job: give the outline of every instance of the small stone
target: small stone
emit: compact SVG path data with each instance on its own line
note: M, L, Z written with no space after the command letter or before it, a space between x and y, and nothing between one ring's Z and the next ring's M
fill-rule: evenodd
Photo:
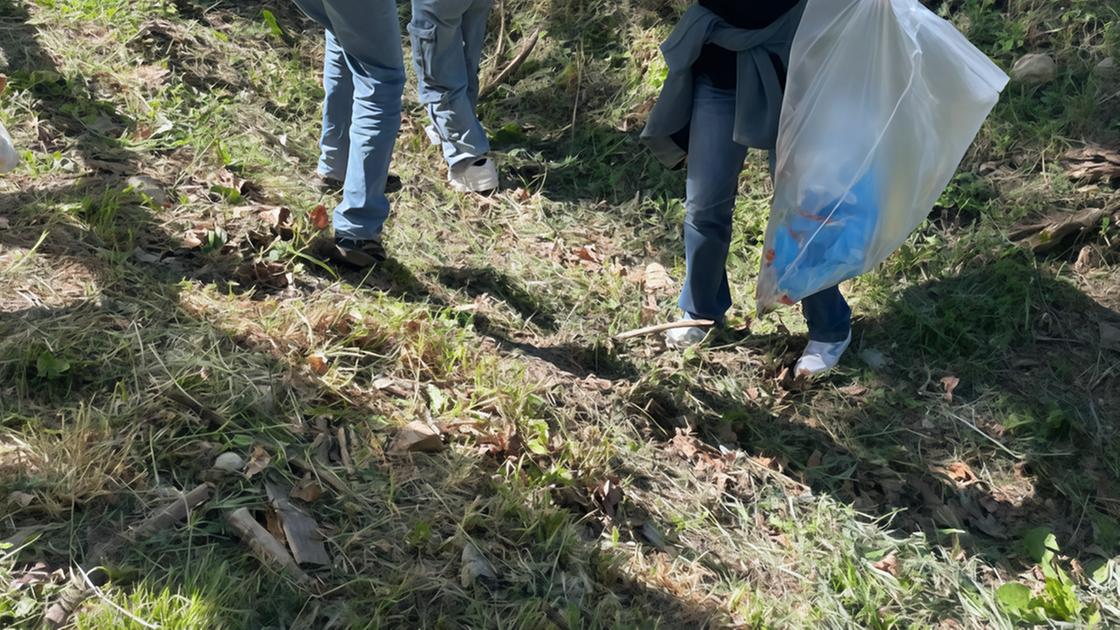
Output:
M151 199L154 204L158 206L164 206L169 202L169 198L160 182L151 177L143 175L138 175L127 178L126 182L128 186Z
M1107 57L1095 66L1094 70L1094 74L1100 78L1105 79L1115 79L1120 78L1120 65L1114 57Z
M1049 82L1055 79L1057 72L1057 63L1047 54L1027 54L1015 62L1010 74L1011 78L1017 82L1031 84L1041 84Z
M235 453L231 452L226 452L218 456L215 461L213 467L216 469L232 473L240 471L244 466L244 461L242 457Z

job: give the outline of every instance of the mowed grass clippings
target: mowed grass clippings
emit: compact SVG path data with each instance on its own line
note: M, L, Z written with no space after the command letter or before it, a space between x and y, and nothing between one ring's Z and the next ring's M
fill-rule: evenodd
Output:
M0 1L0 70L9 77L0 115L24 154L24 164L0 183L0 627L37 627L80 567L89 572L98 547L202 482L214 485L211 498L173 526L125 546L101 563L109 580L70 617L72 627L242 628L457 627L534 628L702 627L973 628L1033 623L1120 624L1117 426L1120 406L1120 235L1111 224L1040 259L1012 239L1017 228L1069 210L1116 205L1115 182L1085 183L1068 178L1060 155L1085 143L1118 146L1118 85L1096 67L1120 49L1120 19L1109 2L930 2L1006 69L1024 52L1050 53L1059 66L1056 80L1041 86L1012 85L928 222L882 268L845 286L858 315L854 348L837 374L808 385L788 381L805 329L795 311L756 320L750 302L771 190L763 156L752 156L742 178L729 271L737 303L729 325L702 349L667 352L656 337L615 343L612 334L675 318L675 287L646 278L659 265L677 285L683 273L683 176L658 167L636 138L666 71L657 49L684 3L508 0L495 9L483 74L494 76L538 29L543 35L528 59L480 108L502 165L503 191L485 199L450 192L441 158L423 135L424 115L411 92L392 170L403 178L387 233L391 261L369 275L335 269L315 257L316 211L336 203L312 178L319 127L321 33L289 3L101 0ZM281 487L315 521L331 562L302 583L255 555L225 520L243 506L278 540L289 542L265 486ZM432 453L401 448L406 425L440 434ZM225 475L211 467L221 453L234 453L248 468Z

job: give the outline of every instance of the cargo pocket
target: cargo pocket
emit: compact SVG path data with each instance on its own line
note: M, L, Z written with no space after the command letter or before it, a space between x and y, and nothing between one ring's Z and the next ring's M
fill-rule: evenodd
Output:
M435 88L437 84L433 71L435 63L436 45L436 27L430 23L414 21L408 25L414 61L420 83L418 93L420 101L425 104L430 104L439 101L440 97L439 91Z

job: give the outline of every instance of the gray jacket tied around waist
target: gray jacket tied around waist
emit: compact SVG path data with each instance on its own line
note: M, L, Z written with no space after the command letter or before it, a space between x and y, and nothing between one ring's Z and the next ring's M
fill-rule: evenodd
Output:
M734 141L744 146L762 149L773 149L776 141L783 97L781 81L772 57L779 58L784 68L788 68L791 46L807 0L803 0L768 27L756 30L735 28L707 8L695 4L688 9L671 35L660 47L668 67L668 75L641 137L662 163L671 168L679 167L687 155L687 130L691 123L693 100L693 67L705 44L714 44L737 54L737 75ZM684 137L684 146L678 141Z

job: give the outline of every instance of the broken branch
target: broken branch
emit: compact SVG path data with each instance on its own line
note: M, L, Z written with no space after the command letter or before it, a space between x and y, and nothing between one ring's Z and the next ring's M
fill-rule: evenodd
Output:
M683 328L693 327L702 328L709 328L714 326L716 322L709 320L684 320L675 322L645 327L621 333L615 336L614 339L619 341L668 331Z

